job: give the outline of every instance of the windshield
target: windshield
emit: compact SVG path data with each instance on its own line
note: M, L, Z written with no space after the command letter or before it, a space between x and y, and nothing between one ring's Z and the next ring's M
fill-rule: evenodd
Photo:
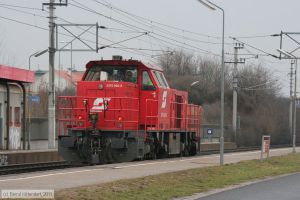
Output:
M162 72L156 71L152 70L154 71L152 71L155 76L154 76L156 80L157 84L158 82L159 87L165 88L169 88L168 84Z
M119 66L93 66L88 72L84 79L86 81L113 81L120 82L118 81L137 83L137 68L135 67L131 67L125 66L127 67Z

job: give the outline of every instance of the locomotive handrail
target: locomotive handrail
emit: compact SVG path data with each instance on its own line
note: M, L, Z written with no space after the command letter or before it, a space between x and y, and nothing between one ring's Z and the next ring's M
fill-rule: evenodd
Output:
M93 107L94 107L95 99L100 98L105 101L109 99L108 107L97 111L101 115L103 115L103 117L99 123L111 124L111 126L102 130L113 130L117 129L124 130L129 127L133 128L138 130L139 117L139 109L134 109L135 105L139 105L139 98L129 97L97 97L69 96L58 96L58 107L59 135L66 135L67 129L71 127L75 129L85 129L93 127L89 119L89 113L92 112ZM128 119L124 118L124 116L118 116L118 114L126 115ZM84 105L83 100L87 100L87 105ZM115 107L109 108L110 103ZM84 118L79 120L77 117ZM91 101L94 101L92 104ZM82 101L82 103L79 102Z
M201 127L200 128L201 118L201 107L197 105L185 103L173 102L174 101L170 102L170 114L169 118L170 124L169 131L179 131L183 130L188 131L195 131L197 136L200 137L200 133ZM146 99L146 106L145 127L145 132L147 132L147 130L156 131L166 130L166 128L162 128L158 126L158 122L161 117L158 114L158 107L156 106L157 110L153 111L153 107L152 107L153 102L158 104L158 100L152 99ZM172 107L174 105L182 105L181 108L181 113L184 114L179 117L174 114ZM179 127L175 127L175 121L178 120L182 120Z
M91 100L94 100L100 97L68 96L60 96L59 98L58 110L59 132L66 134L68 127L76 128L80 129L77 124L81 124L83 128L93 127L92 126L88 119L88 114L91 109ZM104 130L118 129L123 130L127 127L130 127L136 129L138 135L139 119L140 99L133 97L103 97L106 99L110 99L110 102L114 103L114 107L103 110L107 115L112 115L103 119L103 123L106 123ZM170 131L193 131L198 135L200 134L201 112L201 108L197 105L172 101L169 105L170 111L168 118L167 116L170 125L168 129ZM146 107L144 131L146 132L150 130L153 131L158 130L156 131L166 130L166 127L160 127L158 123L162 117L158 115L158 100L152 99L146 99ZM122 113L122 110L128 116L130 116L130 119L118 119L117 112ZM180 105L181 112L182 116L176 116L176 105ZM88 106L84 107L83 103L78 102L79 101L88 100ZM131 101L131 106L125 105L127 101ZM122 129L120 127L116 127L118 123L122 123ZM80 115L85 119L77 119ZM112 124L109 127L107 124ZM132 105L136 102L135 106Z

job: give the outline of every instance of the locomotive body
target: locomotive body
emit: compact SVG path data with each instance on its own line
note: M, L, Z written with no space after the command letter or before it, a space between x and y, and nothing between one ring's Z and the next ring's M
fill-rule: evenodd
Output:
M138 159L162 157L170 155L192 155L196 154L199 147L201 115L201 106L188 104L188 97L187 92L177 90L169 88L168 84L160 68L152 65L146 65L139 61L118 59L120 60L110 60L92 61L87 64L85 73L82 79L77 85L77 96L69 97L64 96L58 98L59 150L62 156L67 160L71 162L86 162L92 164L132 161Z

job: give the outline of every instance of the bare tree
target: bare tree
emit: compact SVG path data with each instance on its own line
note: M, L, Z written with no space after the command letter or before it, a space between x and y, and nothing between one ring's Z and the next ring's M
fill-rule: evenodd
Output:
M249 65L239 69L238 74L239 79L238 104L238 110L241 120L241 129L239 132L239 144L245 146L252 146L260 144L261 134L270 134L274 143L285 143L289 142L288 128L287 99L280 97L279 93L280 89L280 85L278 81L271 72L261 65ZM202 105L204 109L204 122L215 124L219 123L220 109L220 86L221 64L219 58L211 57L196 57L182 50L178 51L174 50L175 54L162 56L160 59L160 63L167 73L167 78L171 86L177 89L188 91L190 102ZM225 66L225 124L231 124L232 116L232 85L233 71L231 67ZM189 85L196 80L200 82L193 87Z

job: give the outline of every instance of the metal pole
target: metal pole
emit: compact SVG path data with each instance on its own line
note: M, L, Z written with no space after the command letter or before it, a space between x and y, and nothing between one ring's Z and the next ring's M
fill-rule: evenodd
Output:
M54 14L54 6L55 0L49 0L49 84L48 89L49 93L48 102L48 148L50 149L54 149L55 147L55 130L56 126L55 117L55 100L54 81L55 79L54 74L55 48L54 27L55 29Z
M7 102L6 107L6 150L9 150L10 138L10 133L9 129L10 125L10 121L12 120L10 115L10 89L9 84L10 83L6 82L6 104Z
M298 62L297 57L292 54L281 49L277 49L280 53L285 55L287 58L294 59L295 61L295 74L294 91L294 98L293 102L294 106L293 119L293 135L292 140L293 148L292 152L295 153L296 153L296 148L295 150L296 144L296 113L297 107L296 109L297 92L297 60Z
M73 64L72 60L73 56L73 54L72 50L73 52L72 41L70 45L71 45L71 74L70 72L71 80L71 88L73 88Z
M293 121L294 119L293 132L293 153L296 153L296 148L295 150L296 144L296 113L297 107L296 109L296 104L297 94L296 96L297 90L297 60L295 57L295 77L294 92L294 117Z
M31 57L35 54L33 54L29 56L29 70L31 70Z
M238 47L234 47L234 69L233 86L233 115L232 124L234 135L235 142L237 143L237 73L238 55Z
M264 136L262 136L261 141L261 152L260 159L262 162L263 158L263 147L264 141L263 143L264 139L263 141Z
M222 166L224 163L224 72L225 68L224 55L224 41L225 23L225 12L222 8L208 0L204 1L202 0L198 0L199 2L203 4L209 8L213 10L215 10L215 8L210 5L212 5L221 10L222 12L223 19L222 22L223 23L222 30L222 50L221 77L221 113L220 120L221 120L220 124L221 128L220 143L220 165Z
M32 94L31 91L28 91L30 100L28 100L28 129L27 127L28 132L27 135L28 133L27 144L27 149L30 150L31 148L31 143L30 145L31 141L31 133L30 135L31 128L30 130L31 126L31 109L32 107L31 102L31 98ZM29 88L30 90L30 87Z
M30 120L31 116L30 114L31 108L31 102L30 104L31 98L30 101L27 97L27 101L30 103L28 103L27 114L28 116L26 129L27 131L27 149L30 150L30 132L31 118ZM29 56L29 70L31 70L31 57L35 55L35 53ZM28 84L28 94L27 94L29 97L29 99L31 95L30 91L30 87Z
M217 7L221 10L223 14L223 18L222 43L222 62L221 79L221 128L220 145L220 165L222 166L224 163L224 71L225 67L224 58L224 41L225 23L225 13L223 9L217 6L215 7Z

